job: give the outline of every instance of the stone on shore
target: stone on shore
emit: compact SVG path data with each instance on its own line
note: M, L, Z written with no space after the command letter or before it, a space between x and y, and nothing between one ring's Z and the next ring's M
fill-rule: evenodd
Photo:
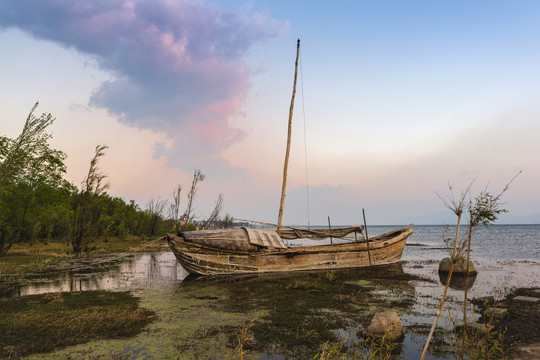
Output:
M391 340L395 340L400 339L404 336L402 324L400 319L396 312L392 311L385 311L376 313L369 326L365 332L364 331L364 336L378 338L382 338L386 336L386 339Z
M449 287L456 290L463 290L472 288L476 280L477 274L470 274L468 278L462 274L453 274L450 281ZM444 272L439 272L439 278L442 285L446 285L448 280L449 274Z
M514 300L521 301L525 301L535 303L539 301L540 301L540 298L527 296L517 296L512 299Z
M458 275L466 275L467 271L467 259L464 257L458 257L454 265L453 274ZM449 273L452 263L452 257L447 257L442 260L439 264L439 273ZM469 259L469 275L477 274L476 268L473 262Z

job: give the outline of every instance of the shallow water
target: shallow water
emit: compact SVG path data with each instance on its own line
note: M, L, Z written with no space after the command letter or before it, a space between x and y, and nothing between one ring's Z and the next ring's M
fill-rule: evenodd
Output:
M217 304L224 301L245 282L270 292L273 285L277 294L284 283L295 283L298 274L280 274L281 280L252 276L222 280L194 279L178 264L171 251L147 254L137 254L88 272L65 272L53 277L28 279L13 295L25 295L59 291L112 290L130 290L141 299L141 305L156 312L158 318L142 333L130 339L96 341L59 350L51 354L39 354L34 358L74 358L88 356L116 357L123 355L129 358L222 358L233 355L230 341L224 333L213 334L214 329L236 329L239 335L243 323L259 316L265 309L236 312L222 309ZM406 333L400 353L406 358L419 358L426 335L433 320L443 289L438 273L438 261L447 255L444 250L440 250L442 227L415 226L415 233L408 242L427 246L406 246L399 272L419 276L418 280L394 281L390 275L373 282L373 272L362 270L346 273L362 292L382 305L366 309L358 308L358 312L370 317L376 311L390 310L384 304L403 304L394 309L399 313ZM523 226L515 229L503 228L493 232L478 233L479 243L473 256L479 272L469 293L469 298L491 295L502 289L539 286L540 268L538 253L540 226ZM334 331L348 344L359 341L361 332L369 324L369 320L363 320ZM276 345L275 350L255 355L259 359L293 359L292 355ZM458 287L449 291L448 301L449 309L459 309L464 292ZM452 327L446 313L440 320L438 328L448 330ZM370 236L389 231L389 227L371 227ZM446 359L444 352L428 355L428 359ZM245 293L256 302L260 294ZM348 314L347 319L357 318L358 314ZM384 266L375 271L389 271ZM314 344L312 357L318 348ZM320 297L330 296L321 292Z
M150 253L130 255L122 259L88 270L87 266L80 272L73 271L56 273L52 276L43 276L26 279L25 283L13 292L13 296L31 295L63 291L115 290L130 290L150 288L169 287L184 280L189 274L176 260L171 252Z

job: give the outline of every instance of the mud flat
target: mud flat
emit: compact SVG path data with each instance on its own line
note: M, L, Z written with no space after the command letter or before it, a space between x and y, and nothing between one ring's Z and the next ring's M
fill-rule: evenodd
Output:
M326 346L335 346L343 355L352 357L354 352L367 351L361 335L377 311L392 310L398 312L404 327L405 339L388 350L405 358L419 358L443 289L437 271L438 261L411 256L397 265L342 271L329 271L261 276L251 276L216 278L192 278L179 266L170 252L139 254L95 272L58 274L55 278L40 277L20 286L12 296L64 292L85 292L91 290L128 291L138 299L138 306L153 315L150 323L127 337L118 338L113 336L87 339L81 343L29 355L30 359L107 358L141 358L216 359L233 358L238 355L239 339L244 327L250 339L241 344L244 350L255 359L289 359L312 358ZM495 292L508 292L516 283L526 287L533 287L539 274L539 263L524 261L508 262L480 261L478 265L480 272L469 292L471 299L486 296L493 296ZM446 314L440 321L430 348L429 359L452 359L452 327ZM451 288L447 305L457 313L461 308L463 290ZM474 320L481 318L479 313L470 317ZM507 338L512 339L510 326ZM470 311L474 310L471 302Z
M505 298L499 300L491 297L476 299L472 302L480 308L481 317L480 321L486 321L490 314L496 309L496 316L498 321L495 322L495 331L505 331L505 340L504 344L506 352L512 359L538 359L540 352L540 288L520 288L512 290Z

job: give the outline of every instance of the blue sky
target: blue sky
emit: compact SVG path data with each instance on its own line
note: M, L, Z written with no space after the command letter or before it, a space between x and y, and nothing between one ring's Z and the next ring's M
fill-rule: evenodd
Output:
M291 224L307 223L306 173L308 169L310 223L323 225L329 215L335 224L361 223L361 209L365 207L369 222L378 224L454 222L434 192L448 194L448 181L460 190L474 180L473 193L488 187L496 193L519 171L523 171L503 198L510 213L501 217L501 223L540 223L540 22L540 5L535 1L506 2L500 1L376 1L309 2L289 1L67 1L3 1L0 5L0 122L3 135L16 136L34 102L40 100L39 111L55 115L53 146L68 153L68 179L77 185L82 180L96 144L106 144L111 148L102 163L111 183L110 193L144 204L152 197L170 198L176 183L188 188L193 168L200 168L207 176L200 188L197 212L204 219L219 193L225 194L225 210L235 217L276 222L297 38L302 40L300 79L293 126L293 141L284 222Z

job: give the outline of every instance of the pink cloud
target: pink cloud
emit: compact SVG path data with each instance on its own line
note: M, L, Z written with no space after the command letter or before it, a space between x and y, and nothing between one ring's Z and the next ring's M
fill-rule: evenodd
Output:
M241 105L242 101L239 97L230 101L214 104L213 104L202 110L200 115L205 114L208 121L198 125L197 126L195 133L207 142L218 143L225 147L241 139L245 136L245 132L239 129L230 127L227 120L230 115L237 113Z
M93 92L89 102L92 106L105 108L125 123L140 128L166 131L176 139L177 151L171 151L170 165L186 167L171 154L176 152L187 153L183 144L190 143L189 149L199 149L189 155L195 159L216 156L226 147L243 137L243 132L230 126L229 121L239 110L249 93L249 79L252 73L243 60L246 52L256 44L279 36L286 26L262 14L229 11L201 1L187 0L170 1L166 0L3 0L0 4L0 27L16 27L38 38L50 40L92 56L100 68L111 73L112 77ZM186 141L186 131L191 131L191 138Z

